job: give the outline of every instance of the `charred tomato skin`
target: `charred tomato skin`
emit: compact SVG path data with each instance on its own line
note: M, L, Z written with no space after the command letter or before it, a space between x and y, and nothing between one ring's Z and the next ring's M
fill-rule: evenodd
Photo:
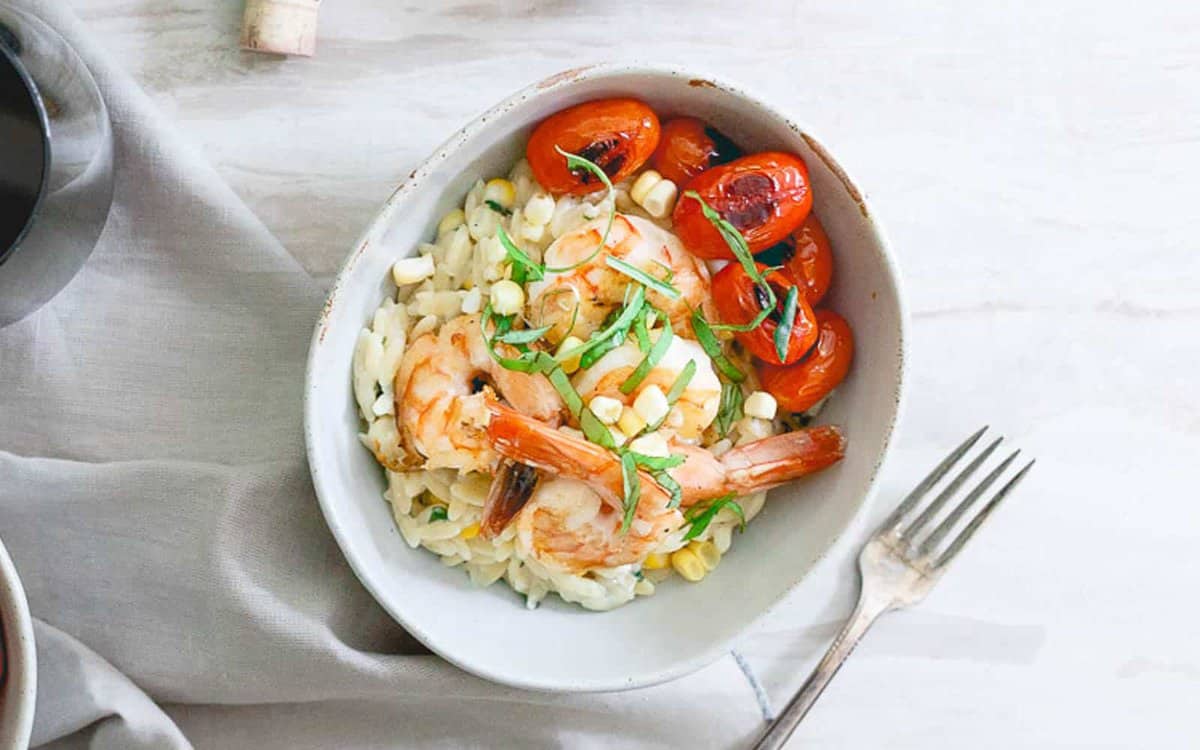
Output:
M695 176L712 167L727 163L741 155L740 149L721 133L700 119L691 117L679 117L663 122L659 144L651 159L651 166L665 178L671 180L678 186L682 186Z
M854 346L853 333L848 323L839 314L827 309L816 310L816 316L819 332L816 344L806 357L792 365L781 366L765 363L759 364L758 373L762 386L775 397L780 407L790 412L804 412L813 407L843 381L849 370L853 359Z
M746 156L702 172L686 184L683 192L694 191L709 205L741 232L752 253L760 252L783 240L800 226L811 212L812 196L807 167L799 157L783 152L763 152ZM699 202L682 194L673 212L674 229L687 249L696 256L708 259L731 259L735 256L718 231L704 215Z
M535 178L543 188L555 195L583 195L599 190L603 186L596 176L585 170L570 170L565 158L556 148L585 158L597 164L614 183L624 180L647 162L658 144L661 128L658 118L648 105L633 98L615 98L590 101L562 110L539 123L528 140L526 155Z
M796 285L789 277L779 271L768 272L768 268L760 263L757 268L776 294L776 310L766 317L758 327L750 331L736 332L735 337L755 356L765 362L775 364L789 364L799 360L817 343L818 329L815 313L805 300L803 286L800 290L785 357L781 362L775 347L775 337L788 289ZM727 324L744 325L752 322L769 299L739 263L730 263L715 275L712 281L712 292L720 321Z

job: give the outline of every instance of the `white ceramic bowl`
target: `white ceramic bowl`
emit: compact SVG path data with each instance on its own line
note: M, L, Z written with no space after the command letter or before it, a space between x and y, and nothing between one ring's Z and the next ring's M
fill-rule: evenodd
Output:
M32 728L36 695L36 659L32 623L23 589L14 566L4 546L0 543L0 626L3 648L0 652L0 660L5 660L5 675L0 685L0 748L22 748L27 746Z
M528 688L565 691L611 690L643 686L683 675L716 659L734 637L807 576L869 497L898 415L903 368L905 319L896 269L880 230L859 190L818 140L776 110L734 88L676 70L626 65L607 65L564 72L517 93L463 128L418 167L391 197L340 270L314 333L308 364L305 409L306 442L313 479L327 522L358 577L388 612L431 649L466 670L495 681ZM850 444L843 462L799 483L773 491L764 511L736 541L718 569L698 586L673 580L651 596L607 613L590 613L551 596L535 611L525 609L522 598L502 583L475 589L461 570L444 566L430 552L405 546L383 501L383 473L357 439L359 425L351 389L351 359L357 335L392 288L389 275L390 264L433 236L439 217L459 204L476 178L505 174L522 154L527 136L539 120L571 104L618 94L645 99L660 115L687 114L704 118L748 150L779 149L801 154L809 166L816 209L835 247L835 276L829 304L851 322L857 337L855 365L820 420L843 425Z

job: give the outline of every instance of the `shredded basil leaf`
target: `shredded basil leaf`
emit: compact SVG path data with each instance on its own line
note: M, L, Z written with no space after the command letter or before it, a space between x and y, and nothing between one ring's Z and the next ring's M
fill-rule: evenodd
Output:
M492 210L502 215L507 217L512 215L512 211L504 207L494 200L488 199L483 202Z
M682 394L693 377L697 368L695 360L689 360L679 374L669 390L667 394L668 403L673 406Z
M568 169L572 170L583 169L597 176L607 189L606 199L613 200L613 209L610 211L606 227L595 250L582 260L565 267L546 267L545 270L554 273L562 273L571 271L593 260L605 248L616 214L614 192L614 188L607 174L595 163L583 157L567 152L556 145L555 150L566 158Z
M631 264L621 259L610 255L605 258L606 265L670 299L675 300L679 299L681 295L679 290L666 281L660 280Z
M435 505L430 513L429 522L444 521L448 519L448 512L446 506L440 505Z
M580 358L580 369L586 370L595 364L601 358L610 351L618 346L617 339L613 338L600 343L600 345L584 353Z
M682 464L686 459L685 455L675 454L664 457L654 456L650 456L632 451L626 451L626 454L632 456L636 464L641 467L655 471L660 471L676 467Z
M788 291L785 301L781 320L775 331L774 342L776 353L781 363L786 363L790 340L797 308L798 294L798 287L792 286Z
M689 360L676 378L666 395L669 408L674 406L696 373L697 367L695 360ZM668 413L655 422L646 426L640 434L652 432L658 429L669 416L670 409Z
M763 307L760 311L750 322L743 324L738 324L716 323L710 325L713 330L722 330L734 332L747 332L752 331L758 328L774 310L774 302L769 306Z
M726 220L701 197L697 191L689 190L684 192L683 197L695 200L700 204L703 215L709 220L722 236L749 277L761 286L765 286L765 281L757 268L754 257L749 250L747 242L739 230Z
M744 324L713 324L712 329L746 332L756 329L776 307L777 299L774 291L758 269L754 258L749 249L747 242L738 229L725 219L715 210L694 190L688 190L682 196L696 200L700 205L703 214L719 232L748 276L764 292L767 303L751 322Z
M511 315L496 316L489 303L485 308L481 322L481 328L485 328L489 321L495 320L495 331L493 335L495 337L501 336L510 331L515 320L515 315ZM484 332L485 340L487 335L485 330Z
M631 295L629 300L614 321L604 329L592 335L588 341L568 351L561 352L557 355L558 361L566 361L576 356L581 356L581 368L583 359L587 353L611 340L616 340L617 344L621 343L629 331L632 324L645 302L645 292L643 287L638 286Z
M578 418L583 410L582 398L572 385L565 371L555 363L555 367L546 375L561 397L572 415Z
M669 322L667 322L654 345L624 382L618 387L621 393L628 395L642 382L663 357L671 345L674 335Z
M743 394L740 385L730 382L722 382L722 388L718 411L715 422L718 434L723 438L728 434L734 423L743 416Z
M648 352L652 346L649 337L649 323L648 325L649 309L647 305L639 314L635 319L633 328L636 336L639 349L642 353Z
M579 417L581 430L588 441L610 450L617 451L617 446L609 428L602 423L589 408L584 408Z
M542 338L545 333L550 330L553 326L544 326L539 328L519 330L510 330L504 333L498 333L491 338L493 342L516 345L521 344L529 344L537 341Z
M546 271L545 266L536 262L527 254L518 247L514 243L502 226L497 226L497 235L506 252L507 258L513 268L512 280L519 284L524 284L527 280L538 281L543 279Z
M621 529L621 533L627 532L635 515L641 491L640 479L635 461L631 454L626 453L621 458L623 494L624 498L624 514Z
M684 537L684 541L690 540L699 536L705 531L720 510L725 507L732 508L741 519L740 529L744 530L746 522L744 510L736 500L734 494L730 493L714 500L705 507L696 506L690 509L685 517L692 524Z
M746 376L725 356L720 342L713 332L711 327L700 310L695 310L692 316L693 329L697 340L721 373L730 380L741 383Z
M673 509L680 505L682 498L682 488L678 483L666 470L653 472L653 476L657 484L669 493L670 499L667 507Z

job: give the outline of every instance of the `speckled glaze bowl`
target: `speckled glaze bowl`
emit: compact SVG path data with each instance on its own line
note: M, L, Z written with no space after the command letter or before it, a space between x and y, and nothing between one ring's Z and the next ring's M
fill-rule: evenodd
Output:
M317 323L308 360L305 408L306 441L313 481L329 526L359 578L388 612L431 649L469 672L509 685L555 691L596 691L642 687L686 674L715 660L739 634L808 575L870 497L898 417L904 366L905 317L897 270L879 226L862 193L819 140L781 112L731 86L681 70L637 65L607 65L566 71L518 92L453 135L397 189L345 261ZM526 610L522 598L500 582L486 589L473 588L463 571L443 566L433 554L403 544L383 497L383 472L356 438L359 426L351 388L351 360L357 334L391 292L390 265L433 236L440 216L457 205L476 178L506 173L523 152L528 133L539 120L569 105L609 96L635 96L648 102L662 116L685 113L706 119L747 150L791 150L807 160L816 208L835 250L835 277L828 304L847 318L856 332L856 362L820 419L843 426L850 442L845 460L822 473L773 491L763 512L701 585L675 581L660 586L654 595L607 613L588 612L550 596L538 610Z
M0 748L27 748L32 727L36 694L36 658L32 624L24 592L15 568L4 546L0 543L0 652L3 676L0 680Z

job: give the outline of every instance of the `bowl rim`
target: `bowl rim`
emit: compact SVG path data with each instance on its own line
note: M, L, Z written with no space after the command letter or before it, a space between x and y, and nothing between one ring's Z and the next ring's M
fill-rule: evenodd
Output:
M401 626L433 653L467 672L499 684L552 693L620 691L656 685L687 675L715 662L739 638L781 604L813 574L870 503L878 489L880 471L891 452L897 426L902 416L907 375L908 307L903 294L901 270L879 219L862 191L812 131L776 107L724 79L675 65L635 62L606 62L567 69L529 84L495 104L446 139L398 185L369 223L339 268L325 300L313 331L305 371L303 416L306 454L315 492L325 521L353 572L377 603ZM838 179L858 206L883 263L898 311L896 376L892 388L895 407L883 430L881 447L858 505L846 524L831 536L806 573L793 580L769 605L748 619L733 635L665 668L622 680L578 678L568 685L558 681L519 677L461 661L416 625L408 621L399 607L393 606L371 582L371 574L336 518L332 507L333 487L325 488L325 477L315 460L318 438L313 431L318 352L323 346L331 314L358 261L380 229L386 227L404 197L415 190L444 163L458 146L472 138L488 123L530 99L569 89L578 82L630 74L680 78L695 86L714 87L754 105L778 119L807 143Z
M12 732L9 737L0 736L0 740L13 740L15 747L24 747L30 739L35 710L37 673L36 664L36 652L32 621L25 594L14 564L2 542L0 542L0 635L4 645L0 659L7 660L4 679L0 686L0 691L16 690L4 703L8 715L0 715L0 732Z

